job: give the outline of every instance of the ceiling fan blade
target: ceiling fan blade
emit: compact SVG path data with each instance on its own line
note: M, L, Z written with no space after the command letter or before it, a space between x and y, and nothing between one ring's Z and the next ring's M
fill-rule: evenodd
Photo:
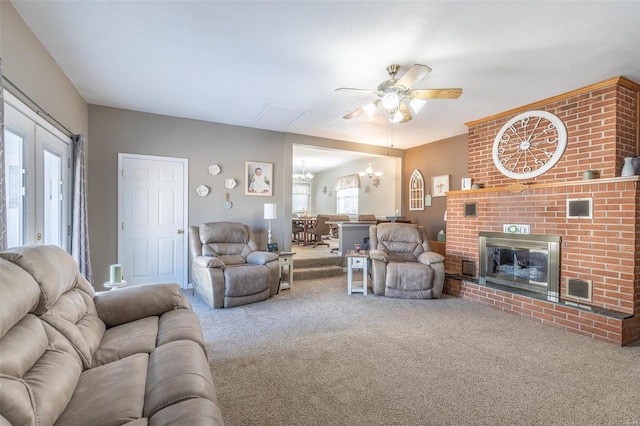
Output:
M406 99L399 105L399 109L402 114L403 114L403 119L399 122L402 123L406 122L411 121L412 117L408 108Z
M362 93L373 94L377 93L377 90L365 89L349 88L341 87L343 88L338 88L334 90L337 91L346 91L357 92Z
M351 119L359 116L364 113L364 110L362 108L358 108L358 109L349 113L344 116L343 115L343 119Z
M432 70L427 65L416 64L411 68L396 82L395 86L402 86L405 88L409 88L422 79Z
M376 101L369 103L358 109L342 117L345 119L349 119L354 118L364 113L370 117L374 114L377 107L380 101L376 99Z
M416 89L408 91L408 96L413 99L413 98L422 99L457 99L462 93L462 89L458 88L448 88L446 89Z

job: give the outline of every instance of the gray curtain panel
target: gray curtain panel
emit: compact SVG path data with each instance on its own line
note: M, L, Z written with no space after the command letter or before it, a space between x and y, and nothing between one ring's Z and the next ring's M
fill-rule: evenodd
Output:
M85 164L85 137L82 135L75 135L72 137L73 143L73 149L72 174L73 174L72 225L71 254L78 264L80 271L91 284L94 285L90 257L86 195Z
M7 231L6 226L7 214L5 194L5 151L4 128L4 98L2 88L0 86L0 250L4 250L7 249ZM2 60L0 57L0 84L2 81L3 76L2 69Z

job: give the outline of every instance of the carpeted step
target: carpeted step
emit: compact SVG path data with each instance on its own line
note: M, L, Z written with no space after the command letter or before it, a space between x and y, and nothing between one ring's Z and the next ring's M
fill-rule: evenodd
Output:
M346 273L341 266L333 265L328 266L317 266L298 268L294 267L293 273L294 277L294 282L300 280L305 280L340 276ZM288 273L285 271L283 271L283 277L284 281L288 281Z
M293 262L294 270L304 268L318 267L339 266L346 266L346 258L341 257L336 255L335 257L315 258L297 258L294 256Z

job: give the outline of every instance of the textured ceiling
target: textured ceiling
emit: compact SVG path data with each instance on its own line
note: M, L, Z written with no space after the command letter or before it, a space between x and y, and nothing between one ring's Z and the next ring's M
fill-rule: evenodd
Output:
M569 1L547 2L428 1L416 2L392 1L86 1L11 1L88 103L127 109L371 144L407 148L468 132L465 123L621 75L640 83L640 1ZM412 121L392 127L382 115L345 120L341 117L373 99L370 95L334 91L338 87L374 88L387 77L387 64L401 64L400 76L414 63L426 64L434 70L413 87L418 88L460 87L465 91L458 100L432 100Z

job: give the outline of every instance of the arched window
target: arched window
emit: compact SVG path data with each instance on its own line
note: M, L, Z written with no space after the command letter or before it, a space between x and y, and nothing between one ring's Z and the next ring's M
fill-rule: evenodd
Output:
M424 180L422 175L418 169L417 169L412 172L409 184L409 210L424 210Z

